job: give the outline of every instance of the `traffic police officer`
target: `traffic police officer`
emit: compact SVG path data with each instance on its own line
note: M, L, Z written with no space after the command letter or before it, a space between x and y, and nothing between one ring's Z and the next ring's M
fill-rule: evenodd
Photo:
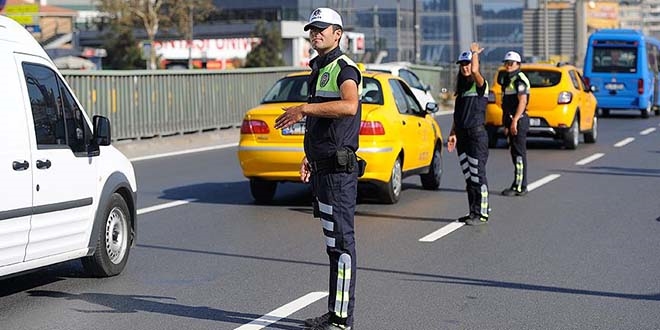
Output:
M314 197L314 213L321 221L329 258L330 268L328 308L329 312L321 316L305 320L308 329L323 330L352 329L355 298L356 262L354 231L354 216L357 196L358 162L356 155L361 117L360 91L361 87L361 74L356 64L340 51L339 44L343 31L341 15L329 8L319 8L313 11L304 30L309 30L311 45L319 54L310 63L311 69L308 104L283 109L284 113L277 118L275 128L287 127L305 118L306 128L304 140L305 157L302 163L300 172L302 182L311 181Z
M459 160L466 182L466 189L468 197L469 211L468 215L457 219L469 225L487 224L489 207L488 198L488 189L486 175L486 164L488 157L488 137L484 125L486 108L489 90L487 82L480 73L478 55L483 49L476 43L472 43L469 51L461 53L456 63L460 66L456 84L456 99L454 109L454 118L450 135L448 139L448 152L453 151L454 147L457 149Z
M505 129L505 133L508 137L511 157L514 167L514 179L512 185L508 188L502 191L502 195L509 196L521 196L527 194L527 168L526 139L529 128L529 119L526 109L529 100L530 88L530 84L525 74L520 71L521 63L521 56L516 52L510 51L505 54L503 62L507 73L502 82L502 99L503 121Z

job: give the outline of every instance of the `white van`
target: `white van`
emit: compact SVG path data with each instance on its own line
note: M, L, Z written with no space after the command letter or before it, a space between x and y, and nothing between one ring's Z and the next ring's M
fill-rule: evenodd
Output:
M91 122L60 73L39 44L24 28L8 17L0 16L0 71L4 75L0 88L0 250L0 277L65 261L80 258L86 270L93 276L111 276L119 274L126 264L131 246L135 243L136 223L136 181L132 164L110 144L110 124L107 118L95 115Z

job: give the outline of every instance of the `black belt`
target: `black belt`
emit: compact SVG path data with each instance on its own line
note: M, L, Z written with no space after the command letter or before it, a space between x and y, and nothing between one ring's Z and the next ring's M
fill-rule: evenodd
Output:
M335 157L314 161L310 161L309 164L311 171L317 173L330 172L334 172L336 168Z
M466 133L472 134L477 133L483 131L485 131L485 129L484 125L481 125L477 126L469 128L461 128L456 130L460 130Z

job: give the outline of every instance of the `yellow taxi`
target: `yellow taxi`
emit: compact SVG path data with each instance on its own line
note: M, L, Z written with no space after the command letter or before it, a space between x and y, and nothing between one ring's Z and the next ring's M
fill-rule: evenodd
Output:
M529 101L527 108L530 122L528 136L537 137L549 137L563 141L564 146L568 149L576 149L579 143L579 135L583 134L585 143L596 143L598 123L596 115L597 101L591 90L590 86L586 85L580 72L575 66L564 64L529 64L523 63L520 70L526 75L531 85ZM489 138L489 147L496 147L497 139L504 136L501 105L502 99L502 88L501 83L507 73L503 67L496 73L489 96L489 101L486 114L486 127Z
M420 106L411 90L403 80L388 73L363 72L362 111L358 156L367 161L365 173L360 179L360 185L368 184L376 187L374 196L363 196L383 203L394 204L400 199L403 178L410 175L419 175L424 189L439 190L442 172L442 134L439 126L430 113L437 112L437 105L431 102L424 109ZM275 119L283 112L282 108L293 106L307 101L309 72L301 72L288 75L276 82L266 94L260 105L247 111L242 122L238 150L238 157L244 176L249 179L251 194L257 203L269 203L274 197L279 182L301 182L299 173L301 162L304 156L303 141L305 130L304 120L288 128L274 129Z

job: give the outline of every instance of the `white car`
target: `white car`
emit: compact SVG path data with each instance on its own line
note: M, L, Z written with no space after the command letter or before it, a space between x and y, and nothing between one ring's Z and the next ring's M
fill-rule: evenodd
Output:
M406 62L398 62L394 63L368 64L364 65L368 71L375 71L391 73L393 75L401 78L410 86L412 91L422 108L425 108L426 104L430 102L437 103L432 94L430 85L426 85L408 66Z
M56 67L44 50L25 28L10 18L0 15L0 71L3 75L0 97L2 101L2 119L0 123L0 178L2 192L0 202L0 277L74 259L82 259L82 264L90 275L102 277L117 275L125 268L131 246L135 243L137 186L133 167L123 154L111 145L110 124L107 118L95 115L91 121Z

